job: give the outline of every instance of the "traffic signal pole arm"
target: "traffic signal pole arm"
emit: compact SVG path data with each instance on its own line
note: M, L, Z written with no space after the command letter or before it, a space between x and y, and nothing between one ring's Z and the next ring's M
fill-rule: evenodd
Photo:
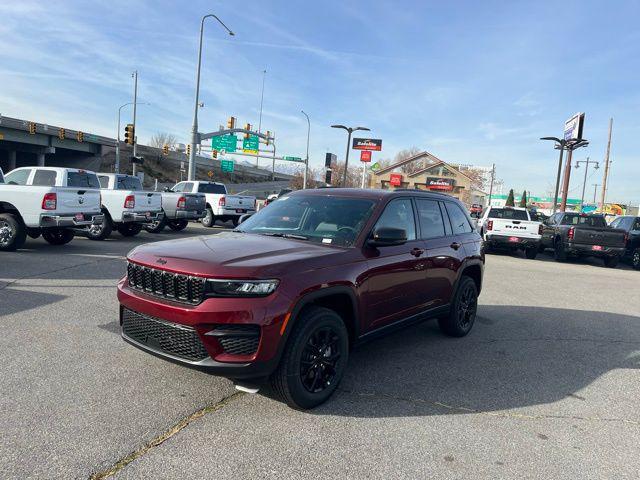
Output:
M240 128L235 128L231 129L226 129L208 133L200 134L199 136L201 141L215 137L219 136L223 136L229 134L241 133L256 136L265 140L269 140L272 144L275 137L270 137L264 134L257 132Z

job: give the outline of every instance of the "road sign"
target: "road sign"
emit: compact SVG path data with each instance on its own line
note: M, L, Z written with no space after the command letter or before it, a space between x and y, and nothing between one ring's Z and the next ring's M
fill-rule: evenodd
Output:
M381 151L382 147L382 139L373 139L353 138L352 148L358 150L362 150Z
M228 135L224 135L212 137L212 149L219 150L224 150L227 152L232 153L236 152L237 138L235 134L230 134Z
M257 154L259 149L259 137L253 135L248 138L243 139L243 151L246 153L253 153Z
M185 171L185 164L182 160L180 163L180 171Z
M372 152L363 150L360 155L360 161L363 162L371 162L372 156Z
M283 160L287 161L298 162L303 162L303 159L299 157L287 156L283 156Z
M232 160L221 160L221 168L222 172L234 172L234 161Z
M370 170L375 172L376 171L380 169L381 167L379 163L380 162L375 162L374 164L370 166Z
M212 178L214 174L213 171L208 171L207 174L208 177L211 178Z

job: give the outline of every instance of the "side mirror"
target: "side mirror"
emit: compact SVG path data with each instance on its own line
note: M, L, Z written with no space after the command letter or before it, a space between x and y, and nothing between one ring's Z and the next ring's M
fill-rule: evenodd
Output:
M407 240L407 235L406 230L402 229L387 227L382 227L375 230L367 242L368 245L374 247L379 247L399 245L405 244Z
M238 224L241 224L248 219L254 214L251 213L249 214L245 214L240 216L238 222Z

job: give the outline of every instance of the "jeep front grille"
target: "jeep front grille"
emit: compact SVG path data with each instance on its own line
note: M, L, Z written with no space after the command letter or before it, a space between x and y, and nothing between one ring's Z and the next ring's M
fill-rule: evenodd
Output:
M192 304L198 304L202 302L204 294L205 278L178 274L154 268L146 267L129 262L127 266L127 273L129 286L133 289L153 295L169 299L178 302Z

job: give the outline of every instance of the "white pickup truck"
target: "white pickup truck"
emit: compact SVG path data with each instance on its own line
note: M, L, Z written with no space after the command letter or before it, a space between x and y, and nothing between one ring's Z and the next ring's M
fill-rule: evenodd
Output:
M15 169L3 176L0 170L0 251L12 251L22 247L27 235L35 239L41 235L49 244L60 245L68 243L74 238L74 229L84 228L103 221L103 216L100 210L100 196L99 185L93 172L75 169L44 167L24 167Z
M253 214L256 210L256 199L254 196L240 195L232 195L228 194L226 186L221 183L205 181L184 181L175 185L171 190L174 192L197 193L205 194L207 203L205 215L202 220L202 224L207 227L213 227L216 220L226 221L231 220L234 226L238 225L240 217L246 214Z
M478 222L478 228L484 241L486 251L492 248L511 250L524 250L526 258L534 259L539 251L542 232L542 222L532 221L529 211L525 208L509 207L488 207Z
M162 220L163 216L161 194L157 192L144 192L140 179L135 176L111 173L97 173L97 179L101 188L103 221L100 225L93 225L87 229L87 236L93 240L103 240L110 236L111 232L115 229L122 235L128 237L137 235L142 229L144 224Z

